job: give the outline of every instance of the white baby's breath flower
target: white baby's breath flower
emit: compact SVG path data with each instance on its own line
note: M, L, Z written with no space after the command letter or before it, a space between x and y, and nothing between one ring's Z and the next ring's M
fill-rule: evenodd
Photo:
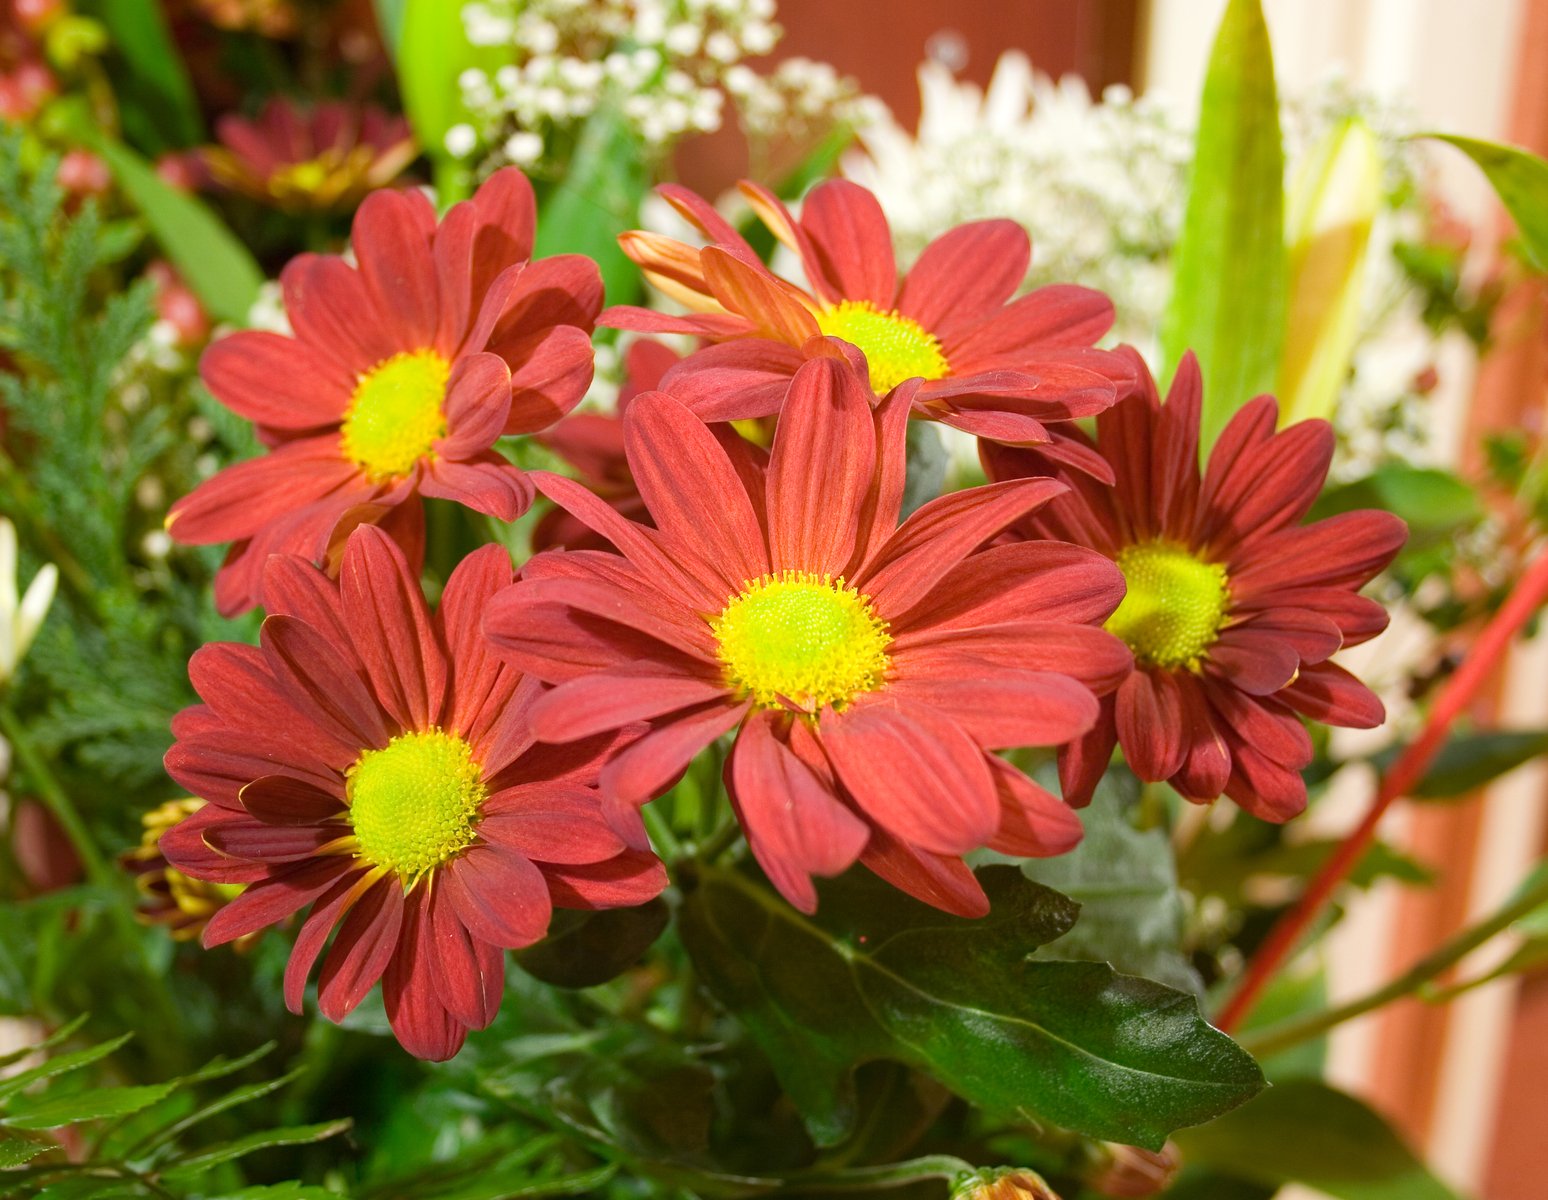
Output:
M471 154L477 147L478 136L476 131L470 124L460 123L448 128L444 139L447 152L455 158L463 158Z
M0 685L11 679L42 625L54 598L58 580L58 569L53 563L45 563L32 579L24 593L19 595L19 550L16 529L9 519L0 516Z

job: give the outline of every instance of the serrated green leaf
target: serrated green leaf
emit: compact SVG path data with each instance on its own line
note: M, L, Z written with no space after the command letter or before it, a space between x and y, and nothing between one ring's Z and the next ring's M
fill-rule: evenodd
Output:
M37 1081L54 1077L76 1070L108 1056L131 1039L133 1034L125 1034L110 1041L51 1058L38 1066L0 1081L0 1102L22 1091Z
M563 178L541 198L534 257L576 252L591 257L600 268L609 305L635 302L643 288L639 271L618 246L618 235L638 225L639 206L649 186L645 152L620 114L610 108L601 108L586 121Z
M101 1088L58 1096L48 1095L27 1106L14 1108L0 1122L9 1127L30 1130L50 1129L90 1120L128 1116L147 1108L165 1098L176 1087L175 1082L151 1085Z
M1304 1184L1343 1200L1459 1200L1453 1191L1429 1172L1384 1120L1361 1101L1314 1080L1295 1080L1276 1085L1239 1109L1203 1127L1180 1133L1176 1139L1186 1161L1265 1185Z
M1138 800L1139 783L1130 772L1115 768L1099 783L1090 805L1080 813L1085 835L1073 851L1053 858L1024 860L1020 870L1030 878L1070 897L1081 906L1074 928L1044 948L1044 956L1061 959L1110 962L1118 971L1155 980L1182 991L1199 994L1202 983L1182 950L1184 910L1170 840L1163 829L1136 829L1131 817Z
M38 1155L57 1146L48 1142L34 1142L0 1129L0 1169L7 1169L22 1166Z
M182 1176L192 1172L203 1171L268 1147L315 1143L337 1135L352 1127L352 1121L347 1118L326 1122L258 1131L199 1151L179 1159L165 1169L164 1174Z
M1416 136L1432 137L1450 144L1466 153L1482 170L1518 227L1528 256L1539 271L1548 272L1548 161L1517 147L1454 135L1434 133Z
M1161 338L1168 379L1186 350L1198 355L1204 382L1202 448L1206 451L1235 411L1256 395L1275 390L1286 327L1287 269L1283 217L1283 154L1271 47L1259 0L1230 0L1216 37L1205 80L1184 221L1176 250L1173 292L1163 320Z
M83 1025L88 1018L89 1014L82 1013L37 1043L5 1054L0 1056L0 1068L6 1067L31 1055L48 1049L68 1039Z
M1043 1120L1098 1138L1159 1148L1171 1131L1215 1116L1245 1101L1264 1085L1253 1059L1200 1017L1195 998L1147 980L1119 975L1105 964L1030 960L1031 950L1067 932L1076 918L1074 903L1003 865L979 872L993 910L979 921L952 917L911 899L873 878L853 872L822 887L818 916L806 919L759 884L731 871L706 870L680 912L680 935L708 989L747 1027L820 1144L833 1144L848 1134L854 1114L853 1068L864 1061L889 1058L917 1067L980 1107L1021 1120Z

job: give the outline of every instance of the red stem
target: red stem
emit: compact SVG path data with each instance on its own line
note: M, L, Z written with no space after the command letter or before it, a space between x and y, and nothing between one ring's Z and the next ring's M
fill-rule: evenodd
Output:
M1441 689L1421 733L1403 751L1382 778L1370 808L1356 829L1340 844L1308 886L1296 906L1278 920L1251 961L1241 983L1218 1013L1216 1025L1228 1032L1238 1027L1345 878L1361 859L1375 837L1381 819L1393 801L1409 792L1422 778L1446 740L1451 726L1486 682L1517 632L1548 598L1548 553L1542 554L1528 568L1496 614L1479 635L1466 659Z

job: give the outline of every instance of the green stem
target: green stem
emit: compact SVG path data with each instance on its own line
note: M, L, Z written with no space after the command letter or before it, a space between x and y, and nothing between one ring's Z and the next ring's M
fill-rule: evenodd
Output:
M715 862L740 839L741 831L739 824L734 817L724 823L699 845L697 857L705 862Z
M1445 943L1388 984L1348 1003L1307 1017L1284 1022L1260 1031L1240 1035L1238 1041L1258 1058L1264 1058L1320 1035L1333 1027L1416 992L1458 963L1473 951L1523 917L1548 901L1548 874L1543 879L1482 921Z
M651 840L657 847L663 858L670 862L675 862L683 857L683 846L664 818L652 806L646 805L641 811L643 820Z

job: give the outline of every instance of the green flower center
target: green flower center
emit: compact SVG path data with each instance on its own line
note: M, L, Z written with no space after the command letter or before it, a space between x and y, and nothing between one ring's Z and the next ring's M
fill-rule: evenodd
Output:
M431 454L434 443L447 432L443 406L451 366L445 358L430 349L396 354L360 377L342 425L342 449L346 457L361 467L372 480L379 481L406 475L419 460Z
M390 868L409 881L445 863L472 843L475 835L474 823L488 792L468 744L460 738L434 729L395 736L384 749L364 751L347 772L349 815L362 857L375 866Z
M1178 545L1155 541L1126 546L1115 560L1127 583L1127 595L1104 626L1128 645L1142 666L1195 669L1207 649L1215 642L1228 611L1230 596L1226 570L1222 564L1205 562Z
M839 708L859 694L881 688L889 661L886 650L891 641L885 622L877 617L869 598L833 578L794 570L748 583L710 623L718 644L718 654L731 687L766 708L796 707L812 713L829 704Z
M825 308L815 315L822 334L838 337L858 347L866 355L872 389L882 396L907 379L918 377L928 380L942 379L951 370L939 340L917 322L895 311L881 312L869 301L845 301Z

